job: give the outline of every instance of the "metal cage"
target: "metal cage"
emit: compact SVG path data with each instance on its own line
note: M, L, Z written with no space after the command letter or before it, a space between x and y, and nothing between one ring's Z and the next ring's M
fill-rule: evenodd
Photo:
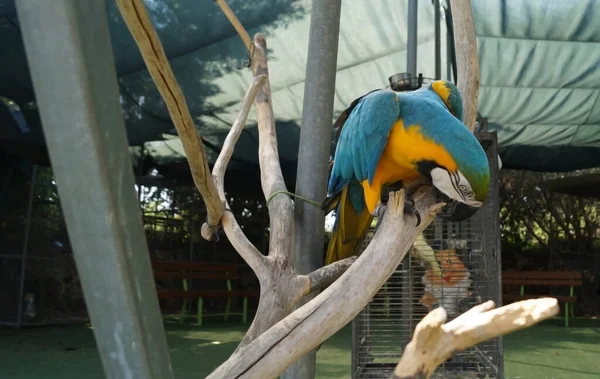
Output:
M487 153L491 171L490 189L488 198L482 207L472 218L460 223L453 223L442 217L438 216L415 243L411 251L371 301L352 322L352 378L388 378L402 355L403 348L410 342L416 326L429 311L437 306L443 306L451 320L473 306L492 299L497 305L501 305L501 271L498 176L499 171L496 133L481 132L475 134ZM503 378L503 350L501 338L496 338L456 354L437 369L432 378ZM441 275L426 262L436 259L441 269ZM372 237L370 232L363 244L364 250Z

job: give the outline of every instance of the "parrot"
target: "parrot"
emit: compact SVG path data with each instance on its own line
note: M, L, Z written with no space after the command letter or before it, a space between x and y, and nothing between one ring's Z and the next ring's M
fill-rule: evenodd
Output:
M386 210L380 198L384 187L400 184L405 188L405 212L412 212L417 218L417 226L421 220L409 192L411 184L423 182L431 183L437 198L447 200L451 209L449 219L458 222L468 219L479 209L487 198L490 180L489 162L482 146L473 134L463 123L462 97L454 83L444 80L436 80L416 90L408 92L396 92L389 88L373 90L355 100L343 111L334 124L337 142L330 170L327 195L321 207L327 215L335 210L336 216L325 259L327 264L356 254L375 216L381 220Z
M416 257L426 263L430 269L433 275L440 277L442 276L442 270L436 258L435 252L433 248L428 244L426 239L421 231L417 237L413 245L412 256Z

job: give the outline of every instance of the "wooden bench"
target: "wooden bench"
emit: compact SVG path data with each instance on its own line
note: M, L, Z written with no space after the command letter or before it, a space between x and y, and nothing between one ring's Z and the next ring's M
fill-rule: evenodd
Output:
M506 271L502 273L502 281L503 287L512 286L519 286L520 290L520 294L510 294L503 291L503 300L505 303L549 296L555 298L560 302L565 302L565 325L569 327L569 316L574 314L573 304L578 300L574 294L574 288L582 286L583 282L581 273L569 271L565 272L518 271ZM545 294L533 295L535 294L525 294L525 286L529 287L534 286L557 287L569 287L569 295L559 296L553 296Z
M152 260L154 279L181 279L181 288L163 288L157 289L158 299L179 298L184 299L180 318L195 317L187 314L187 300L197 300L197 312L196 316L198 325L202 325L204 316L223 316L225 321L232 315L241 315L243 324L248 322L248 297L259 297L258 291L248 290L234 290L231 282L239 279L239 270L237 265L231 264L220 264L200 262L166 261L160 260ZM227 298L226 305L224 313L203 315L204 298ZM189 280L219 280L224 282L224 289L190 289ZM243 297L243 308L241 313L231 312L231 302L233 297Z

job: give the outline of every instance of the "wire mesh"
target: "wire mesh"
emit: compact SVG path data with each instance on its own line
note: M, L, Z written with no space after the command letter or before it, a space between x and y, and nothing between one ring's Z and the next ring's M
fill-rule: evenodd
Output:
M489 133L478 133L479 140L485 148L489 159L492 176L488 198L482 208L471 218L460 223L453 223L444 218L444 209L417 240L410 252L371 301L353 321L352 378L389 378L401 356L404 348L410 341L416 326L429 311L439 306L445 307L449 320L453 319L475 305L492 299L497 304L501 303L498 201L498 170L496 136ZM502 343L499 337L456 354L438 368L432 378L502 378ZM370 232L363 243L364 250L373 236Z

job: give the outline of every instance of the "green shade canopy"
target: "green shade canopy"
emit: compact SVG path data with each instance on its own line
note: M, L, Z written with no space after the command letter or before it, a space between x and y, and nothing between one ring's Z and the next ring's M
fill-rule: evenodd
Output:
M544 171L565 171L600 166L600 22L600 3L593 0L472 0L481 72L480 82L479 112L490 121L489 130L497 131L504 167ZM244 45L213 0L144 0L205 143L209 159L214 162L251 79ZM267 35L271 83L281 157L292 181L297 155L311 9L311 0L228 0L229 4L251 35L260 31ZM408 0L352 0L342 4L334 119L354 99L373 89L387 86L389 76L406 70L407 20ZM106 0L110 29L129 141L133 147L143 144L154 165L169 167L183 160L183 151L164 104L147 71L137 48L113 0ZM17 103L22 113L0 102L0 139L11 142L7 151L28 158L45 147L13 0L0 0L0 40L2 63L0 74L0 95ZM434 77L434 10L432 1L418 1L417 70L426 77ZM231 170L256 170L258 141L253 110L248 126L235 149ZM446 24L442 13L442 68L446 79ZM140 149L132 147L132 154L139 155ZM67 41L56 41L57 46Z

